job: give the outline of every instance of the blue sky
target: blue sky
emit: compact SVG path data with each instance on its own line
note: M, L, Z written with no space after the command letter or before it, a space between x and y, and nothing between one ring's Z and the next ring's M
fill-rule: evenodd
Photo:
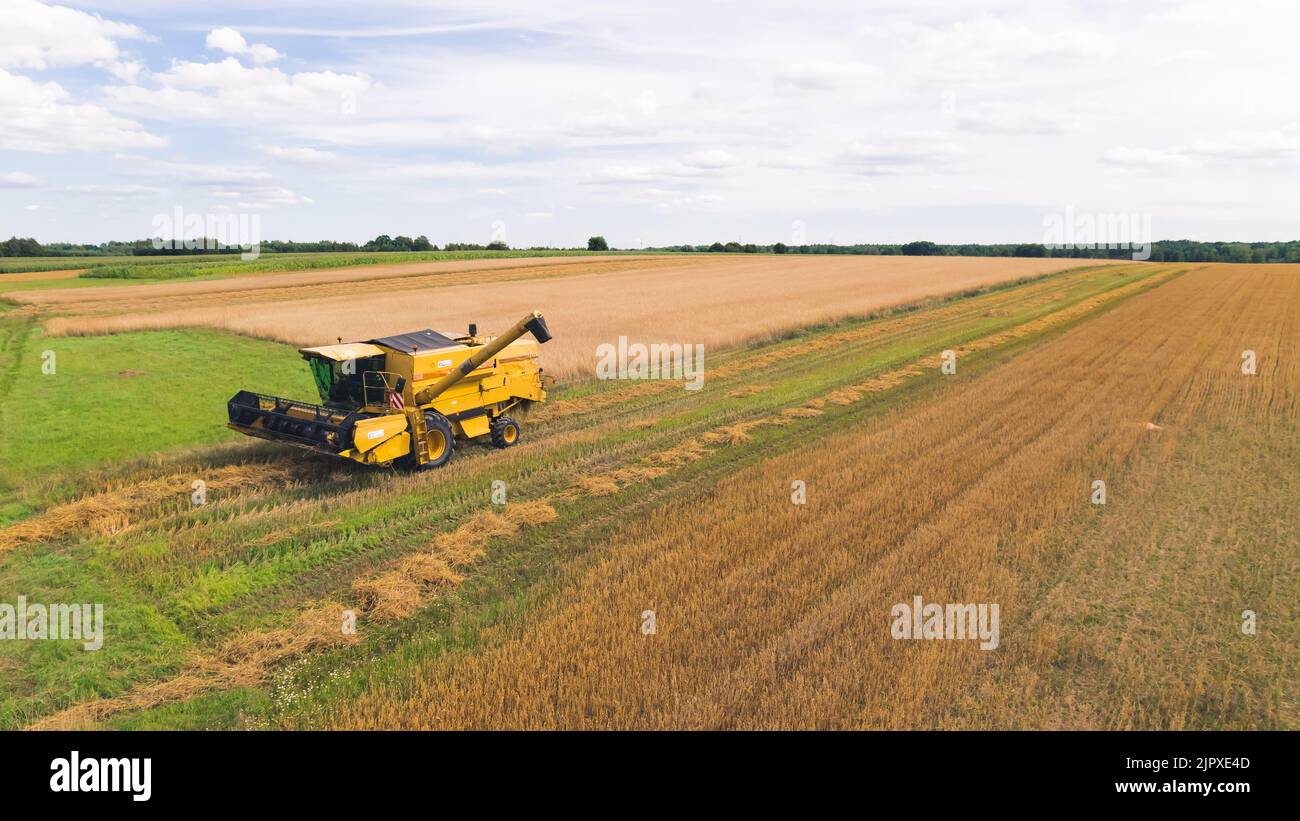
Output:
M1155 238L1299 239L1300 50L1293 48L1300 10L1285 2L1027 2L687 3L375 2L204 3L111 0L91 3L0 0L0 232L56 242L148 237L159 213L256 214L263 238L364 240L381 233L429 236L435 242L483 242L502 234L511 245L578 244L598 232L620 247L735 239L758 242L1041 241L1048 213L1148 214Z

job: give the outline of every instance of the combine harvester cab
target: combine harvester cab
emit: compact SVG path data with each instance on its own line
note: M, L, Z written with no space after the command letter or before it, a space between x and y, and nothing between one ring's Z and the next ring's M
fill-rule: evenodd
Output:
M551 339L544 317L535 311L497 338L480 338L473 323L467 335L449 336L428 329L366 341L300 349L316 382L321 404L285 399L243 390L228 401L229 427L244 434L370 464L400 463L416 468L439 467L451 459L456 441L488 438L498 448L510 447L520 439L520 425L508 412L546 399L538 357L539 345ZM537 341L519 339L530 332Z

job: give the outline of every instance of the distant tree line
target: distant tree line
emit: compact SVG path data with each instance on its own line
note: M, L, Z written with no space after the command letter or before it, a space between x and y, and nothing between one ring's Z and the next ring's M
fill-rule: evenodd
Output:
M435 249L426 236L422 235L413 239L409 237L400 235L396 237L391 237L387 235L380 235L363 246L361 250L370 251L430 251Z
M0 256L22 257L27 256L41 256L42 245L33 239L12 237L0 245Z
M1131 259L1132 249L1078 249L1056 248L1034 243L1006 244L942 244L921 240L902 244L808 244L717 242L706 245L679 245L656 247L645 250L702 253L743 253L1021 257ZM226 253L239 253L239 246L222 246L214 240L201 241L198 248L187 248L185 243L146 239L127 242L113 241L100 244L40 243L34 239L13 237L0 243L0 257L71 256L157 256ZM1189 240L1163 240L1152 243L1150 260L1161 262L1223 262L1246 263L1300 262L1300 241L1270 242L1204 242ZM416 237L381 235L363 244L325 240L310 242L270 240L259 243L263 253L295 253L436 251L440 248L423 235ZM503 240L485 244L449 242L441 250L448 251L511 250ZM599 251L611 249L604 236L593 236L587 240L586 250ZM527 250L557 250L535 245Z
M940 244L928 241L918 241L901 244L811 244L789 245L779 242L769 245L733 242L705 245L681 245L657 247L648 250L687 252L805 254L950 256L1072 258L1091 259L1131 259L1134 251L1128 248L1071 249L1050 247L1035 243L1003 244ZM1231 242L1205 242L1189 240L1164 240L1151 243L1151 261L1167 262L1300 263L1300 241L1239 243Z
M112 241L100 244L40 243L34 239L15 237L0 243L0 257L71 256L178 256L204 254L239 253L244 249L237 245L227 245L214 238L192 238L188 241L182 240L143 239L128 242ZM381 235L366 243L342 242L327 240L308 242L265 240L259 243L261 252L282 253L316 253L382 251L433 251L440 250L424 234L417 237ZM444 250L509 250L505 242L492 242L487 244L449 243Z
M493 241L486 244L466 243L447 243L442 250L449 251L471 251L494 250L510 250L510 246L503 241Z

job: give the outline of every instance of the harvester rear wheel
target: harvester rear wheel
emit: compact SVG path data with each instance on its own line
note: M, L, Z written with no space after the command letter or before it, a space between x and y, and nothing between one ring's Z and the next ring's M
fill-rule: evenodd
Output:
M428 461L419 467L426 470L440 467L448 462L452 457L454 450L454 435L450 421L443 415L434 411L424 411L424 420L427 431L424 445L427 451Z
M517 422L509 416L501 415L492 420L490 424L491 441L495 447L500 448L510 447L518 442L520 437L520 428Z

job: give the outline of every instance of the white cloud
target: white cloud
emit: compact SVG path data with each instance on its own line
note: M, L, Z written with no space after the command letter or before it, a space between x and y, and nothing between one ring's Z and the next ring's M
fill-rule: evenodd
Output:
M1032 71L1043 71L1058 65L1081 65L1109 58L1114 50L1112 36L1085 26L1056 26L1050 29L1039 29L1018 21L1014 22L994 17L984 17L943 26L917 30L914 42L908 44L908 59L917 74L954 85L1016 85L1033 78Z
M639 117L623 112L584 113L575 118L563 131L566 135L582 138L616 137L652 134L656 127L654 122L645 117Z
M718 194L685 192L677 190L653 188L649 188L637 193L637 199L645 202L660 210L699 209L718 204L724 201L724 197Z
M237 165L208 162L200 163L156 160L138 156L128 156L120 159L116 170L119 174L181 184L206 185L217 187L233 187L247 184L260 186L269 184L273 174L259 166Z
M415 163L385 166L372 170L373 176L387 180L398 179L474 180L528 176L535 174L531 169L521 171L511 166L502 166L471 162L450 162L448 163Z
M265 186L246 189L243 193L246 198L238 203L239 208L269 209L275 206L290 206L313 203L311 199L286 188L278 186Z
M147 69L143 63L132 60L111 62L107 67L114 77L123 82L134 85L143 75L147 73Z
M115 115L100 106L72 102L70 94L56 82L38 83L24 76L12 74L0 68L0 148L12 150L42 153L62 153L72 151L105 151L129 148L154 148L166 145L166 140L147 131L138 123Z
M837 62L826 60L811 60L791 65L777 74L778 84L803 90L816 91L830 91L852 84L860 84L870 81L879 76L880 72L876 67L863 63Z
M321 166L335 164L338 160L338 156L332 152L308 147L284 147L276 145L265 146L264 151L271 156L277 159L296 164Z
M1287 84L1300 70L1300 53L1287 42L1300 18L1297 7L1237 0L1249 13L1215 14L1212 2L1180 24L1114 2L1049 4L1002 0L975 9L952 0L859 4L819 0L795 8L755 7L742 16L726 5L669 1L633 9L578 0L562 9L515 0L445 0L436 15L412 0L378 0L364 9L344 0L305 0L320 38L297 53L270 60L274 19L259 27L253 0L232 0L221 8L234 27L216 28L161 0L105 0L92 6L111 18L120 10L162 38L144 51L134 38L112 37L79 53L67 46L0 50L0 61L90 60L54 76L31 76L35 88L54 78L68 93L45 106L0 96L0 147L21 140L28 151L69 150L68 142L139 155L151 139L172 138L166 163L130 156L71 171L41 157L5 167L62 183L159 185L230 207L278 208L276 232L321 236L392 232L387 213L416 213L454 240L502 214L554 213L564 220L519 216L518 245L562 238L561 231L604 232L615 245L641 238L666 244L740 235L769 241L787 234L792 220L806 221L817 238L883 239L893 214L916 214L903 235L1002 240L1007 208L1069 200L1100 210L1143 209L1159 213L1162 230L1179 230L1175 215L1194 199L1255 204L1246 209L1198 213L1199 225L1247 226L1259 214L1261 237L1285 227L1299 202L1293 180L1300 107ZM107 235L113 209L60 208L64 237ZM73 104L90 106L87 117L63 117ZM116 117L126 135L101 127L103 117ZM392 208L359 210L356 203L383 201ZM1166 168L1159 187L1140 177Z
M722 149L710 149L688 155L681 160L682 164L692 168L708 170L716 170L737 167L741 161L734 155Z
M665 174L662 170L651 166L627 165L609 165L590 171L583 181L586 184L600 185L654 182L664 178Z
M235 55L247 55L257 64L272 62L280 58L280 54L273 48L264 44L249 44L237 30L227 27L222 27L211 30L206 37L205 44L208 49L216 50Z
M182 122L200 120L229 122L234 114L241 124L283 121L318 122L343 119L349 102L375 85L365 74L342 74L329 71L290 73L266 66L248 67L232 57L216 62L177 61L166 71L153 73L150 77L155 86L151 88L136 85L107 87L103 90L113 105L123 110L148 111L151 117Z
M1120 146L1106 151L1101 155L1101 162L1111 167L1112 171L1122 173L1144 173L1158 170L1185 169L1195 166L1197 162L1183 153L1148 148Z
M228 53L239 54L247 50L248 46L242 35L234 29L227 27L210 30L206 37L205 46L209 49L221 50Z
M936 173L965 158L968 152L938 134L917 134L891 135L883 139L853 141L837 158L836 164L853 173L870 176L923 175Z
M961 130L984 134L1039 135L1052 135L1066 133L1075 125L1075 119L1056 104L1034 105L999 103L985 103L958 110L954 115L956 126Z
M1236 4L1229 4L1201 2L1183 2L1173 7L1153 12L1148 16L1151 21L1158 24L1175 24L1199 26L1217 26L1234 22L1245 11Z
M120 39L141 39L145 34L136 26L112 21L81 11L31 0L4 0L3 20L0 24L0 66L38 70L95 63L106 64L118 59L119 51L116 41Z
M1189 154L1218 159L1226 159L1246 161L1261 161L1293 159L1300 155L1300 134L1293 128L1286 130L1270 130L1236 134L1217 139L1202 139L1193 141L1187 149Z
M726 150L716 148L687 154L679 159L660 162L625 164L610 164L587 170L581 181L583 185L642 185L687 180L697 180L716 177L739 167L742 161Z
M1155 148L1121 146L1105 151L1101 157L1103 163L1128 171L1149 171L1163 169L1188 169L1212 162L1229 161L1239 165L1246 163L1274 163L1300 160L1300 135L1294 127L1258 132L1241 133L1209 139L1201 138L1186 144L1159 149Z
M254 44L249 48L249 53L254 62L260 64L274 61L280 58L280 54L273 48L264 44Z
M25 172L0 172L0 187L9 188L25 188L38 187L41 183L39 179L33 175Z
M125 184L88 184L82 185L65 186L64 191L75 194L109 196L115 199L140 199L153 197L163 193L163 189L152 186Z
M758 165L764 168L804 171L823 168L828 164L825 160L797 150L788 150L779 152L765 152L758 161Z

